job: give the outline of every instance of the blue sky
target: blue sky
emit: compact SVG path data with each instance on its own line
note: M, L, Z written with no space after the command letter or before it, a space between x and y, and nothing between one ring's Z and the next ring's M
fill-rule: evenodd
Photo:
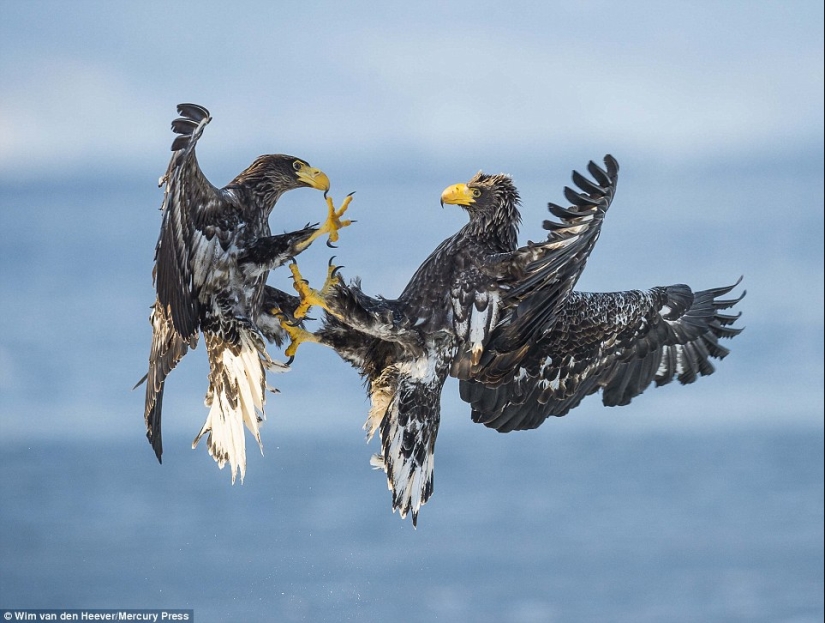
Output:
M0 0L0 215L5 229L16 233L7 242L0 271L10 330L0 338L0 413L5 431L18 435L102 432L98 415L126 411L140 433L141 395L124 391L144 372L150 336L146 315L152 296L150 273L161 196L154 184L167 165L175 103L189 100L209 107L214 118L199 147L199 160L213 183L223 185L261 153L286 152L304 157L330 174L335 198L356 189L352 215L359 222L343 235L338 254L349 276L362 275L367 291L395 296L428 252L463 223L463 214L438 207L440 190L481 170L512 173L524 200L522 240L539 237L546 201L559 201L571 170L611 152L623 165L618 195L581 287L614 290L686 281L698 289L731 283L744 273L746 333L731 344L733 354L714 376L691 387L653 391L629 416L643 423L714 422L821 422L822 390L823 10L820 2L421 2L417 3L259 2L51 2ZM283 392L270 401L271 413L299 411L316 369L329 370L331 386L349 389L347 427L359 423L366 410L357 376L331 354L307 348L304 367L273 381ZM167 409L190 409L181 429L194 432L202 421L205 363L201 350L186 359L167 395ZM302 191L286 199L273 216L273 229L290 228L320 218L320 200ZM321 407L301 420L281 418L285 426L328 426L338 406ZM575 415L604 426L610 417L596 402L585 402L596 416ZM321 270L327 259L323 248L306 259L311 270ZM447 403L464 427L469 419L454 396ZM26 412L46 413L35 422L11 416ZM692 413L668 419L662 411Z

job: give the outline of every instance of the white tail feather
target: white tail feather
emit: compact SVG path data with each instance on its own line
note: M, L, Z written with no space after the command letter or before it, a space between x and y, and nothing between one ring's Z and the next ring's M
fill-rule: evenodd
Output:
M281 372L290 369L284 364L272 360L267 354L262 340L257 334L247 330L240 330L240 346L234 348L215 335L206 334L206 342L210 363L209 388L204 402L210 409L204 425L192 443L194 449L203 435L208 433L207 450L221 469L228 463L231 469L233 485L239 471L242 483L246 472L246 455L244 426L251 432L258 444L263 455L263 446L258 425L264 420L265 391L270 388L266 383L265 374L266 370Z

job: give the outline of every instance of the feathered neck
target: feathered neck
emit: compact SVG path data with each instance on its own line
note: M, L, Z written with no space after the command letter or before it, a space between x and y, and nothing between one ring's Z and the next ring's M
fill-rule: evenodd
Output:
M237 188L246 195L257 211L261 212L265 217L269 215L282 194L299 186L295 179L285 167L278 161L273 161L271 157L260 157L234 179L229 186Z
M467 235L488 240L494 241L505 249L516 249L521 216L519 211L520 199L518 192L509 176L504 174L492 175L486 175L479 173L474 179L489 185L489 190L492 194L492 200L486 209L469 210L470 221L464 228Z

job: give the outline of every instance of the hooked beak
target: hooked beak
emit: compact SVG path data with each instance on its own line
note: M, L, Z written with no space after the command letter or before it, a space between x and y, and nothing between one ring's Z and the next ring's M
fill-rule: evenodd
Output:
M312 188L323 191L326 195L330 188L330 180L324 172L319 169L305 165L300 168L297 173L297 179Z
M466 185L468 184L455 184L445 189L441 196L441 203L442 207L446 204L452 204L466 207L476 202L471 189Z

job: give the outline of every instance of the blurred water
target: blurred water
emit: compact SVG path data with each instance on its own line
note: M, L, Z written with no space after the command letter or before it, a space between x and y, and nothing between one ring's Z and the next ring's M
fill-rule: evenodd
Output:
M781 159L732 170L728 163L676 172L659 168L655 163L624 160L619 194L580 282L580 289L617 290L683 282L699 289L731 284L742 274L748 294L739 306L746 331L729 344L734 353L719 366L722 374L703 379L697 389L665 388L634 402L634 415L650 413L649 421L668 422L657 414L677 400L696 401L682 410L700 427L713 426L719 419L705 407L718 405L725 422L814 424L820 427L823 398L823 235L821 154L804 153L789 161ZM0 184L0 227L8 234L0 248L0 283L5 331L0 334L0 419L5 437L37 435L140 435L142 394L127 391L145 372L151 335L148 316L154 297L151 274L162 193L155 185L158 171L142 170L106 182ZM440 189L475 172L447 173L430 168L406 177L392 167L406 160L399 156L368 175L351 165L340 174L332 164L333 194L337 202L350 190L358 191L349 212L358 222L342 233L339 250L316 244L299 257L303 272L314 284L323 278L331 254L349 279L361 275L366 292L396 297L425 256L467 220L461 210L438 207ZM326 381L352 398L351 409L364 418L363 393L355 376L333 354L304 346L293 373L270 381L284 391L275 404L296 400L318 389L312 373L329 372ZM547 200L560 200L571 169L586 162L536 163L511 168L524 199L521 242L539 237ZM205 358L202 348L188 356L173 374L165 400L170 406L199 409L205 392ZM270 219L273 231L292 230L323 218L326 208L319 192L304 189L283 196ZM298 424L325 428L336 423L321 404ZM796 204L792 218L774 218L777 204ZM286 270L271 273L270 284L290 288ZM165 425L177 426L181 420L170 419Z
M186 450L186 438L171 437L163 467L157 465L144 439L108 444L76 442L6 444L0 458L3 503L0 512L0 607L77 608L194 608L197 621L660 621L822 621L823 612L823 439L817 434L764 432L644 435L577 433L558 428L505 436L472 426L467 433L442 434L437 447L435 496L422 510L418 530L392 514L383 475L368 469L369 449L356 434L339 438L285 434L264 458L253 454L245 484L233 487L202 450Z

